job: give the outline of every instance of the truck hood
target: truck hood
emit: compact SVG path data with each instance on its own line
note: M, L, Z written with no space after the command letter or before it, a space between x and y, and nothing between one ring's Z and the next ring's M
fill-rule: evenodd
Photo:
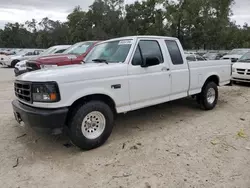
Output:
M250 62L242 63L244 62L237 62L233 64L233 68L244 69L249 69L250 71Z
M86 63L88 64L71 65L67 66L63 66L54 68L37 70L38 71L29 72L18 77L17 76L17 80L24 81L44 82L49 81L55 81L58 83L67 83L88 80L99 79L113 77L118 76L122 76L127 75L127 64L123 63L112 63L108 64L102 63Z
M226 55L221 58L223 59L238 59L242 57L242 55L233 54L231 55Z
M69 61L70 60L78 58L80 56L69 54L55 54L57 55L41 56L35 59L36 62L46 64L55 64L59 62Z

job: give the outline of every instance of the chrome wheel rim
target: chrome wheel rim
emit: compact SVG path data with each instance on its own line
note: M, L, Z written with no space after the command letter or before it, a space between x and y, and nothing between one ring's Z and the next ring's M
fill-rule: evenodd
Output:
M216 93L214 88L209 88L207 94L207 101L209 104L213 104L215 100L216 96Z
M84 119L83 120L81 129L84 136L89 139L95 139L99 137L104 131L106 124L106 120L104 116L101 112L95 111L93 111L86 115Z

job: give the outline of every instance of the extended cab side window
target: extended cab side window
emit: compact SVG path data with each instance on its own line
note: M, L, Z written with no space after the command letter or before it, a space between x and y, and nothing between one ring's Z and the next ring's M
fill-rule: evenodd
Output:
M157 41L151 40L141 40L138 45L136 50L132 61L132 65L133 65L137 66L142 64L146 59L147 58L158 58L160 63L164 62L163 61L163 56L159 45Z
M183 59L178 46L176 42L177 41L170 40L166 40L165 42L169 52L172 62L175 65L179 65L183 64Z

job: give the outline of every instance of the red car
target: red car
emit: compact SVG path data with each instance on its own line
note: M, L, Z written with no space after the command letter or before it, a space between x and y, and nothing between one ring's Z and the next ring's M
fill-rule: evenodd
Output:
M52 67L68 65L77 64L81 64L83 60L85 57L89 52L98 42L99 41L87 41L83 42L80 42L73 45L68 49L61 54L46 56L39 57L35 59L31 60L26 61L27 71L32 71L37 70L43 68L48 68Z

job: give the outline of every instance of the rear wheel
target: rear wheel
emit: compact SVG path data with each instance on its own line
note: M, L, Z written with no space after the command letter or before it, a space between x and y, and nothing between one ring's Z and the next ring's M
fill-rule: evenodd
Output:
M98 147L105 143L105 142L109 137L112 131L113 127L114 117L113 113L111 109L108 105L103 102L99 101L91 101L78 107L78 109L72 115L69 125L69 136L72 142L77 146L82 149L87 150L93 149Z
M203 109L207 110L211 110L216 106L218 99L218 89L217 85L213 82L208 82L203 86L202 91L197 97L197 101L201 106Z

